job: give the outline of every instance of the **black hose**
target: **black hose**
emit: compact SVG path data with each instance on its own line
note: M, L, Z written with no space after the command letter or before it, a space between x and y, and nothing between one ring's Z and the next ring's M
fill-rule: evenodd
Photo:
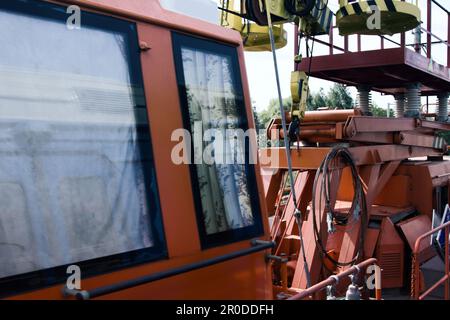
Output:
M323 256L337 266L347 266L355 264L363 251L364 245L364 227L366 223L367 213L366 200L362 185L355 163L348 149L342 146L339 146L332 149L328 155L327 155L318 169L314 180L312 196L312 213L315 241ZM338 261L328 254L326 250L326 245L322 241L317 218L317 213L321 214L323 209L321 208L322 194L325 198L325 207L326 213L331 221L332 225L343 226L348 226L351 222L356 224L358 219L361 226L358 248L356 256L350 261L342 262ZM346 215L335 212L332 208L330 192L333 169L334 171L337 167L331 166L337 159L341 159L342 163L350 167L352 174L354 191L354 195L351 208ZM319 208L316 208L316 192L319 185L319 179L321 175L320 190Z

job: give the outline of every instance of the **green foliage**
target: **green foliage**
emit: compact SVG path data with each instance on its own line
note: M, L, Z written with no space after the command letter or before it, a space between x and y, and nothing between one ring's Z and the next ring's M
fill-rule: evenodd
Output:
M339 84L335 83L328 93L328 99L329 107L333 109L352 109L353 107L353 99L350 94L346 86Z
M323 88L320 88L319 92L309 94L307 104L307 109L310 111L316 110L320 108L339 109L350 109L354 108L354 100L346 86L339 84L335 84L326 94ZM272 99L267 107L264 111L258 112L255 111L255 120L257 125L257 129L265 129L272 118L280 117L278 99ZM373 103L372 111L374 116L379 117L387 117L387 110ZM291 98L285 98L283 101L284 109L288 112L291 108ZM391 109L390 117L394 117L394 111ZM450 141L450 134L448 134L448 141Z
M278 99L272 99L269 103L268 107L265 110L258 113L258 118L259 124L258 129L265 129L269 123L271 119L276 117L280 117L279 104ZM290 98L287 98L283 99L283 106L285 111L289 111L291 109L292 103Z
M339 84L334 84L327 94L325 93L323 88L320 88L319 92L315 93L311 93L308 97L308 111L316 110L320 108L339 109L353 109L353 99L350 94L346 86Z
M319 109L320 108L324 108L328 107L329 103L328 98L324 92L324 88L320 88L319 92L317 93L310 93L308 97L307 105L307 109L310 111Z
M439 133L438 131L438 136L443 137L448 145L450 145L450 131L440 131Z
M253 114L255 123L255 127L257 130L262 129L264 128L264 124L261 124L260 116L258 112L257 111L255 106L253 106Z
M379 107L375 104L373 104L372 109L372 113L374 117L387 117L387 110L383 108ZM392 111L390 116L392 117Z

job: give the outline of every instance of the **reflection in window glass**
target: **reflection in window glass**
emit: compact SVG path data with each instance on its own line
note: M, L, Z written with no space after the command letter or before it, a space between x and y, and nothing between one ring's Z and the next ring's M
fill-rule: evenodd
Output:
M83 13L83 24L80 30L67 30L65 9L40 2L38 9L36 1L8 1L9 5L0 4L0 43L5 44L0 51L0 215L0 278L153 247L161 236L155 235L152 216L159 213L159 208L146 109L142 84L135 62L139 59L138 50L129 48L136 43L135 25L110 18L106 27L101 27L106 17ZM29 11L43 13L33 15Z
M245 144L235 142L235 132L247 129L246 115L243 105L242 90L237 84L233 57L226 53L221 53L216 50L208 50L202 47L196 47L187 36L178 49L179 62L182 66L183 77L182 82L189 112L189 126L192 131L200 129L206 135L202 145L195 139L193 145L195 155L202 154L202 150L213 148L212 156L217 156L216 152L222 152L225 159L235 159L231 162L218 162L216 157L211 161L207 161L204 156L201 162L195 161L195 175L201 204L202 216L206 235L213 235L233 230L247 229L256 226L250 189L250 184L255 182L248 177L249 167L248 163L235 161L244 155L245 160ZM218 139L222 141L222 150L217 150L217 144L211 142ZM211 139L207 138L208 132L212 132ZM175 34L175 38L184 38ZM217 132L221 133L218 138Z

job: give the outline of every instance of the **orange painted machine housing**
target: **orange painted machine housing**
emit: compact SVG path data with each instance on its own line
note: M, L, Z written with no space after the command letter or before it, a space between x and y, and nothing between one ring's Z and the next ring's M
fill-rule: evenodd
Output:
M374 201L374 206L370 215L371 219L379 222L379 227L366 230L365 258L376 257L383 271L382 276L383 288L400 288L408 284L404 281L411 275L405 273L408 269L411 262L409 258L417 239L423 234L432 229L431 225L433 209L442 213L448 200L448 191L450 162L442 159L427 159L422 158L403 161ZM345 202L351 201L352 191L351 177L349 170L345 169L342 178L338 195L339 200ZM431 259L435 254L428 244L429 242L422 242L422 253L425 259ZM329 246L333 246L335 241L331 237ZM436 196L441 193L442 199ZM405 217L400 217L403 213Z
M244 96L247 120L250 128L254 128L254 123L244 60L243 46L239 33L199 20L165 10L161 6L157 0L79 0L67 1L49 1L50 2L63 5L78 5L81 9L130 21L136 23L140 46L149 49L141 51L141 63L154 155L168 258L88 278L82 279L82 289L87 290L110 285L231 253L251 247L250 240L243 241L203 250L199 239L190 174L188 165L175 165L171 160L171 151L176 142L171 142L171 135L174 130L183 126L173 54L171 31L176 31L236 47ZM267 250L252 254L158 281L142 285L101 297L101 299L272 299L272 287L270 266L266 260ZM61 283L53 286L19 294L8 298L15 299L63 299L62 289L65 284ZM259 239L269 240L268 222L262 182L259 174L256 175L260 208L265 232ZM259 173L259 166L255 164L255 170Z

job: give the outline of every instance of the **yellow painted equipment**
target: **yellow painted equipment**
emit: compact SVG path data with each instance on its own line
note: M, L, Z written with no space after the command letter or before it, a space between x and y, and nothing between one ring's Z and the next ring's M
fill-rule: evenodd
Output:
M310 12L304 16L300 18L299 25L300 31L306 34L311 36L329 34L332 26L333 18L333 13L328 7L326 1L322 0L316 0L315 4Z
M275 44L276 49L283 48L287 43L287 34L282 25L287 22L298 22L300 31L310 36L328 34L332 26L333 14L324 0L314 0L310 1L300 0L268 0L266 8L266 2L261 0L252 0L240 1L240 5L237 7L234 0L220 2L222 7L227 11L222 13L221 24L223 26L240 32L244 43L244 47L246 51L271 51L269 32L267 17L267 10L272 18Z
M421 20L421 13L419 7L410 3L397 0L361 0L357 2L348 3L348 0L342 0L340 9L336 12L336 21L340 35L351 35L355 34L366 35L392 35L398 33L405 32L413 29L419 25Z
M261 26L244 18L243 20L241 16L232 14L226 14L224 18L221 22L222 26L238 31L242 37L245 51L254 52L271 51L271 48L269 34L269 28L266 26ZM274 25L273 28L276 48L279 49L285 47L287 43L287 34L282 24ZM235 11L234 1L229 1L229 10Z
M307 106L308 88L308 77L306 73L301 71L295 71L291 73L291 85L292 107L291 114L301 119L304 115Z

